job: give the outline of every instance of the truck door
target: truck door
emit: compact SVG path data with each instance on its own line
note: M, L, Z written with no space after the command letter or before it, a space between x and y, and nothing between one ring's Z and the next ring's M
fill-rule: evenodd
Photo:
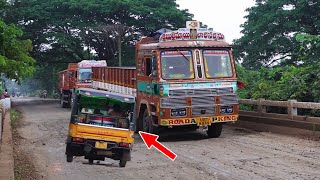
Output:
M154 86L152 82L153 79L152 74L152 61L151 57L146 57L148 58L145 58L146 71L146 75L148 79L147 86L147 94L150 94L152 97L154 94L154 90L153 92Z

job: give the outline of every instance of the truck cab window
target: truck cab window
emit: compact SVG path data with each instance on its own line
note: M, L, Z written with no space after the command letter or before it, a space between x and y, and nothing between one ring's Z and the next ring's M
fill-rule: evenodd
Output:
M92 69L90 68L82 68L80 69L79 70L79 82L91 82L92 78Z
M195 77L193 68L193 64L192 51L190 50L181 50L176 51L165 51L161 52L161 64L162 78L165 79L192 79Z
M205 67L205 73L207 78L229 77L233 77L231 61L228 51L224 50L203 50L203 55Z

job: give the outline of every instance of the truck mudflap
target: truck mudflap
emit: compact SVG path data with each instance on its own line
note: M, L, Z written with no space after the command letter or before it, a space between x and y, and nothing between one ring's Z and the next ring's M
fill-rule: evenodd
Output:
M202 117L184 118L165 119L161 119L159 123L160 126L175 126L190 125L205 126L209 126L214 123L233 122L237 121L238 119L238 115L225 115L223 116L218 116Z

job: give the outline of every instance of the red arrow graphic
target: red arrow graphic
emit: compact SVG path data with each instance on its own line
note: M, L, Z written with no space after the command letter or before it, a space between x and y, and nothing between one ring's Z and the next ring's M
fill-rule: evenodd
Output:
M154 147L159 151L165 155L170 159L173 161L176 159L177 155L170 150L166 147L157 141L157 140L159 136L157 135L152 134L141 131L138 132L149 150L152 146Z

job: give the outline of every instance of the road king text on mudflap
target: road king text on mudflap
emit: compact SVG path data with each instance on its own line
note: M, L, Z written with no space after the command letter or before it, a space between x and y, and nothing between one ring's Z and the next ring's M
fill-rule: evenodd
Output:
M95 60L84 60L78 63L71 63L69 64L67 69L63 71L59 72L59 83L60 99L61 107L66 108L64 107L69 107L71 106L75 90L79 88L92 88L92 67L106 67L107 65L106 61L104 60L97 61Z
M180 127L191 129L195 129L201 127L207 130L208 137L219 137L222 130L222 124L229 122L234 122L238 120L239 106L237 94L238 85L244 85L237 81L235 66L230 45L224 41L224 35L204 28L199 28L198 22L187 22L187 28L183 28L176 31L167 32L162 34L158 40L153 37L142 38L136 45L136 67L115 67L93 68L93 88L127 94L136 96L137 105L136 110L136 130L141 130L147 132L153 133L161 127L175 128Z

